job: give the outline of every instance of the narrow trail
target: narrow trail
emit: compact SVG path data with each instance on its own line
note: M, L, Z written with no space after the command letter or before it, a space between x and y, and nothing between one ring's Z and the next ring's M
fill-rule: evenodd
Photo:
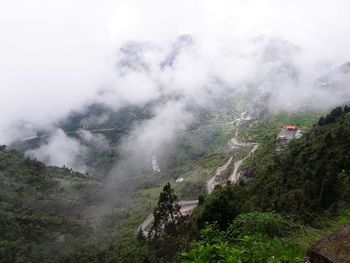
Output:
M234 137L233 139L238 143L237 145L241 146L246 146L253 145L253 147L249 154L242 159L235 162L234 164L234 168L233 172L228 179L232 183L236 183L239 178L237 178L238 172L240 167L244 161L248 158L258 149L259 145L255 143L239 143ZM229 160L224 164L216 169L216 172L214 176L208 180L207 185L207 190L209 194L214 190L215 186L221 184L216 179L221 173L226 171L233 159L232 155ZM198 200L193 200L189 201L180 201L179 204L181 207L180 211L184 215L190 215L197 206L198 204ZM141 228L145 237L148 235L148 231L145 230L154 220L153 214L150 214L143 222L137 229L138 232Z
M258 149L259 145L255 143L251 145L253 145L253 149L251 150L247 156L242 159L235 162L234 164L234 168L233 172L228 179L231 183L235 183L239 180L238 173L240 167L247 158L248 158Z
M232 161L233 157L233 155L225 164L217 168L215 175L207 182L207 189L209 195L213 190L214 190L215 186L219 184L216 179L217 179L217 175L218 177L222 172L226 171L226 170Z
M237 124L237 129L234 137L228 141L228 146L232 149L238 149L242 147L253 146L253 147L249 154L242 159L235 162L234 165L234 169L232 173L228 179L231 183L236 183L239 178L237 178L238 173L240 167L244 161L248 158L258 149L259 145L256 143L249 143L241 142L237 139L238 137L239 127L242 121L249 120L253 119L249 116L245 118L246 111L241 113L240 117L231 122ZM208 180L206 186L208 194L209 194L214 190L215 186L220 184L224 185L225 183L221 182L221 183L216 180L219 175L227 170L233 159L232 155L227 162L217 168L214 176ZM179 204L181 207L180 211L184 215L190 215L197 206L198 204L198 200L193 200L189 201L180 201ZM143 222L143 223L138 226L137 231L141 229L144 235L147 236L149 232L145 230L154 220L153 214L150 214Z

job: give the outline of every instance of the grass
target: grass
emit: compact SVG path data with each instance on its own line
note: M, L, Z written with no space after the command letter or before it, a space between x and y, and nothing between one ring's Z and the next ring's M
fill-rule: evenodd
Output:
M153 199L157 199L162 190L162 187L155 187L146 189L140 191L140 194L143 196L145 196L149 197Z
M229 139L233 137L233 133L231 132L226 132L224 133L224 132L222 133L216 138L215 143L216 147L224 147L227 143Z
M201 167L210 169L215 168L223 164L227 161L227 156L222 155L218 155L214 154L216 155L210 155L205 157L199 161L198 160L197 165L201 166Z
M294 125L299 127L303 130L306 131L310 130L313 125L314 124L318 121L320 117L324 115L324 113L317 112L297 113L289 113L285 111L276 112L274 116L276 121L279 126L288 125L286 124Z

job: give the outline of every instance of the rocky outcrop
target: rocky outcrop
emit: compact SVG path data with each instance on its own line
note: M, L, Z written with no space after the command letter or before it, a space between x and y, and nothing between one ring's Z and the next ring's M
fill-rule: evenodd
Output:
M342 228L336 232L324 238L316 244L309 250L308 254L310 263L350 263L350 225L347 225Z

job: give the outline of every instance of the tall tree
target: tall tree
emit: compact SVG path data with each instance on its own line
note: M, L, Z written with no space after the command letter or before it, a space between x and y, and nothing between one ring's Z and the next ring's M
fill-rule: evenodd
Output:
M183 217L180 210L180 206L178 203L178 199L174 192L174 190L168 182L163 188L163 190L160 194L157 207L154 209L153 213L154 219L153 224L149 233L149 238L158 238L162 236L168 236L166 235L176 236L176 226L183 221Z

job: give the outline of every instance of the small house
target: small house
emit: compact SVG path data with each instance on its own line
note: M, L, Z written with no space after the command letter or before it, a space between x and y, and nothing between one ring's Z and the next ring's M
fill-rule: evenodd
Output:
M277 145L276 149L277 151L281 151L291 140L297 139L303 136L304 133L300 130L299 130L297 126L291 125L287 125L283 127L277 136Z

